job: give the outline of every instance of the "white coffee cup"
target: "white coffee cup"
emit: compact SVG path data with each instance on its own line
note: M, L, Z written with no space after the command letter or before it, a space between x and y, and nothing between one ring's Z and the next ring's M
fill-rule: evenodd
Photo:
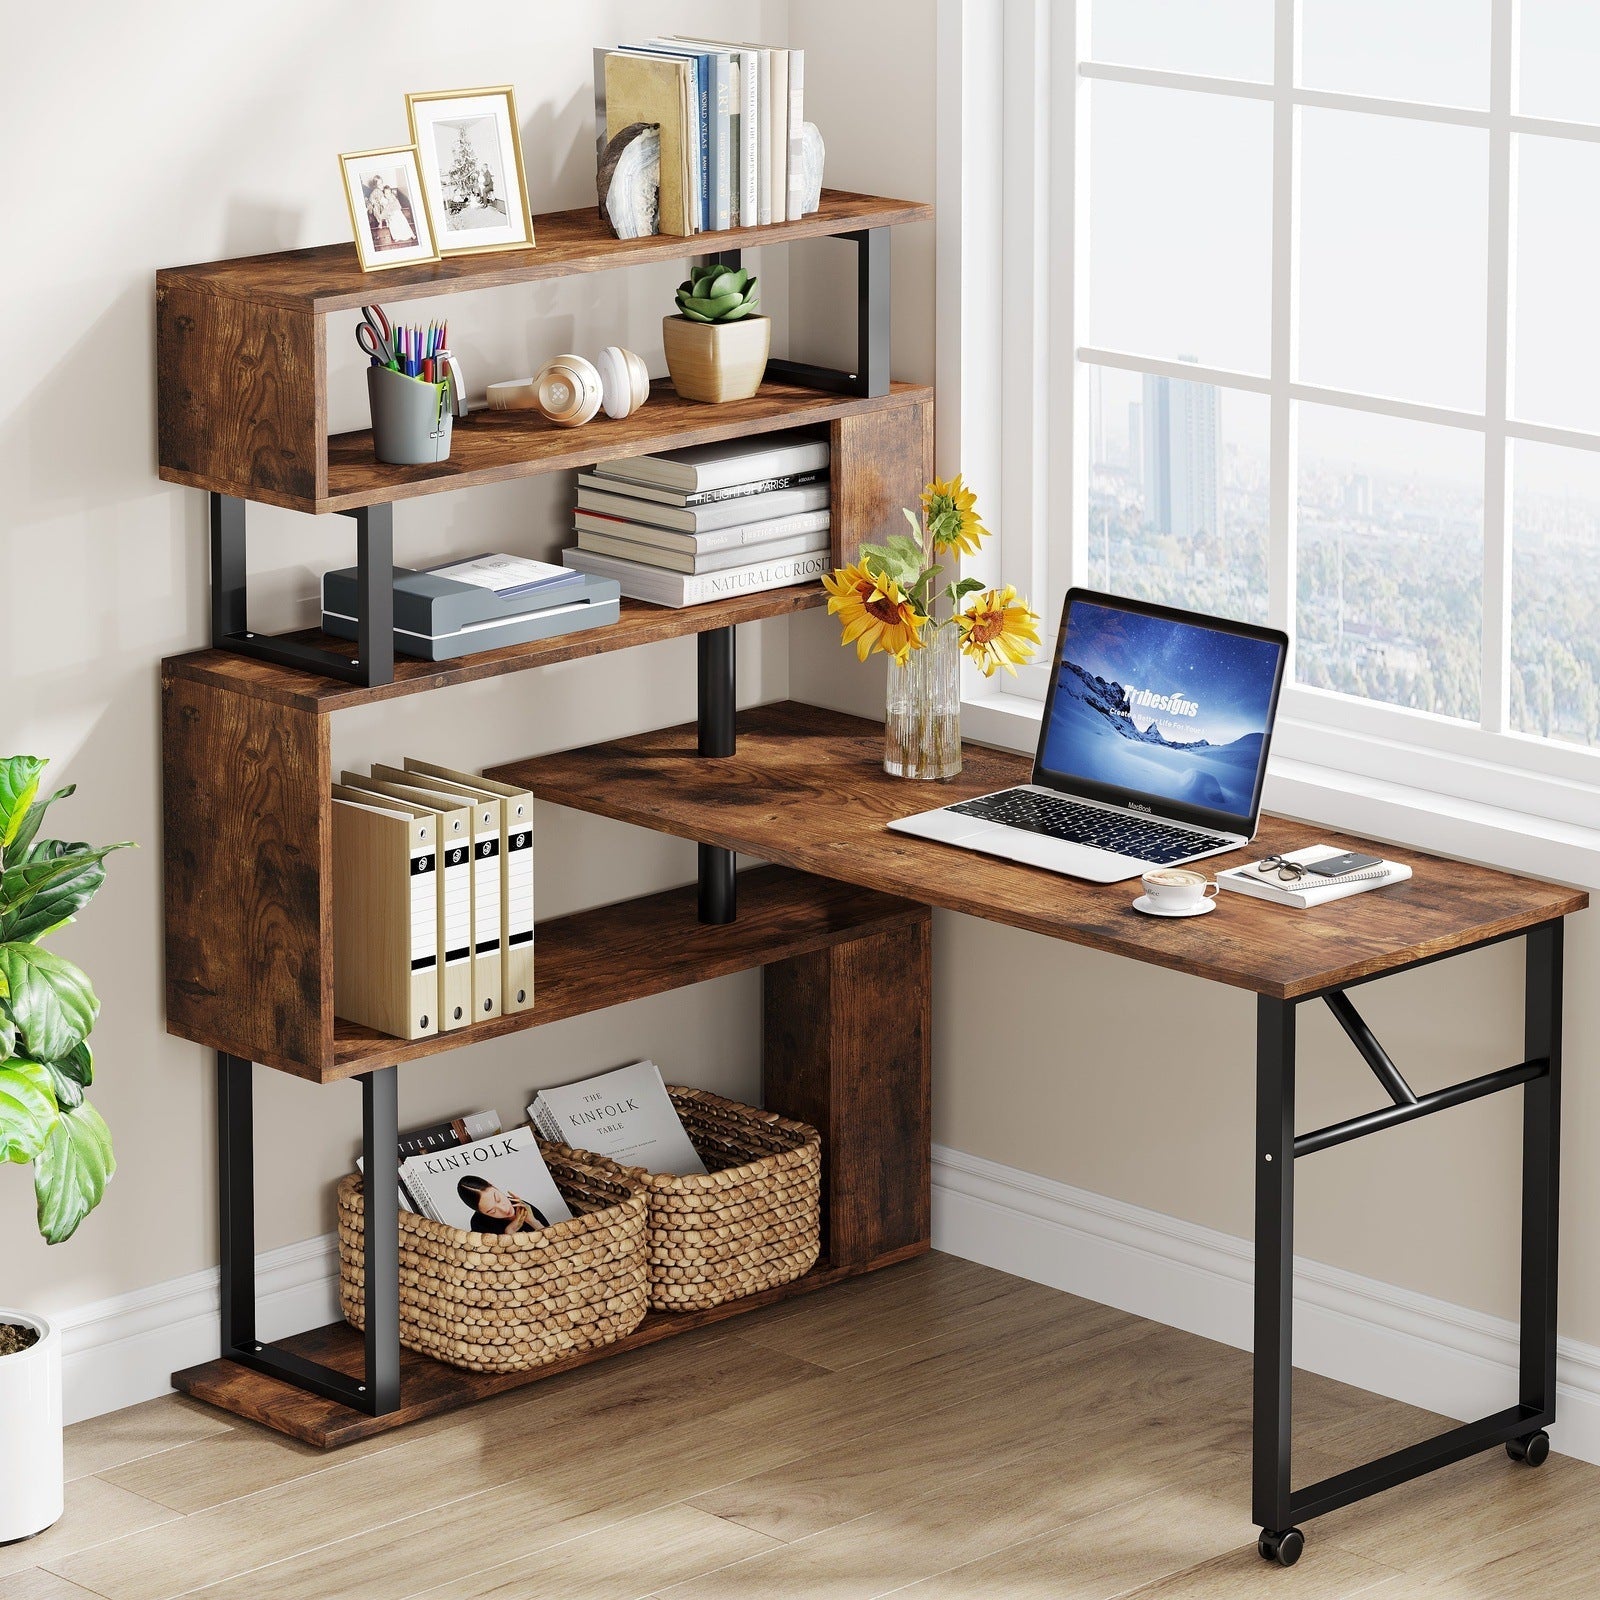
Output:
M1141 879L1145 894L1151 904L1163 911L1179 911L1191 909L1220 892L1220 886L1200 872L1180 867L1154 869L1144 874Z

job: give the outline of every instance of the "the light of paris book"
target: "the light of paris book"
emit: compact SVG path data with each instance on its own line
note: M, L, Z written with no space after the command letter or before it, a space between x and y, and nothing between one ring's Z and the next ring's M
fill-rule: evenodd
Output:
M647 1060L567 1085L540 1091L528 1108L529 1119L544 1137L653 1173L678 1175L703 1174L708 1170L691 1143L668 1094L658 1067Z

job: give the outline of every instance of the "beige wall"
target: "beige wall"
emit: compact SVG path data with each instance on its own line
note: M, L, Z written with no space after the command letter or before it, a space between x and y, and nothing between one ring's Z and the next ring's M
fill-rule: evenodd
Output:
M940 912L935 935L935 1138L975 1155L1242 1236L1252 1233L1253 1000L1240 992ZM1500 1316L1516 1317L1520 1150L1519 1101L1508 1095L1319 1155L1296 1172L1301 1254ZM810 0L792 13L791 42L807 48L808 112L829 137L828 181L844 187L934 199L934 0L860 6L852 0ZM1514 946L1471 955L1363 989L1361 1009L1420 1092L1521 1059L1521 948ZM1569 932L1561 1332L1600 1343L1600 1148L1594 1068L1600 1052L1600 936L1593 911L1573 920ZM826 618L812 613L791 623L790 692L797 698L882 717L882 660L859 667ZM1318 1124L1382 1104L1376 1085L1323 1008L1301 1011L1300 1127ZM934 277L930 228L896 233L893 371L897 377L933 381L931 318L899 314L905 303L931 309ZM807 337L809 289L794 287L794 341Z
M16 10L9 25L14 123L27 134L8 164L3 288L12 394L0 440L4 593L0 749L54 756L53 776L82 790L53 820L72 837L138 839L141 851L115 859L103 895L57 945L91 972L103 1001L93 1096L114 1131L120 1167L104 1205L69 1245L49 1250L34 1234L29 1173L0 1167L0 1301L62 1311L215 1264L211 1059L205 1051L164 1034L159 872L158 659L205 642L207 565L204 496L158 482L154 461L153 273L156 267L349 237L336 153L404 140L404 90L511 81L517 90L534 210L593 204L592 45L669 30L783 38L784 0L613 0L573 8L492 0L446 13L423 0L237 8L164 0L134 8L43 6ZM415 752L470 766L693 717L695 649L687 639L335 717L334 760L345 765ZM401 1116L410 1122L482 1104L519 1117L531 1088L649 1053L690 1080L748 1095L757 1083L757 978L748 974L440 1058L404 1073ZM452 338L473 383L529 372L551 354L624 342L661 372L660 323L681 270L670 265L449 300ZM359 1137L359 1095L352 1086L320 1090L259 1069L260 1247L301 1240L331 1227L330 1181L345 1169ZM544 807L535 820L541 915L692 879L693 847ZM570 476L405 503L396 510L396 557L402 564L498 547L544 556L560 547ZM312 621L319 571L354 559L349 521L251 509L256 626ZM782 698L788 671L783 623L744 630L739 663L743 698ZM363 372L349 314L331 322L334 427L364 423ZM785 263L779 250L760 267L781 326ZM419 320L439 308L409 303Z

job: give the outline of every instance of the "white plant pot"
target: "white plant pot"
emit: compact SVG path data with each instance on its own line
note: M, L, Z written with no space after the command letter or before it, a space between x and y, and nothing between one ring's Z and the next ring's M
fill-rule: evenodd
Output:
M0 1357L0 1545L29 1537L50 1528L62 1515L64 1502L64 1471L59 1331L41 1317L0 1307L0 1321L33 1327L41 1337L28 1350Z

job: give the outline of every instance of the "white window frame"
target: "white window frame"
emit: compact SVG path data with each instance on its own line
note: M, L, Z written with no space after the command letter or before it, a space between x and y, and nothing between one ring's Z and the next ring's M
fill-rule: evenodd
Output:
M1076 418L1086 411L1088 363L1195 380L1266 396L1270 407L1269 620L1293 634L1296 542L1296 405L1305 401L1468 429L1484 437L1482 719L1478 725L1290 682L1283 695L1273 762L1328 769L1588 828L1600 827L1600 752L1510 731L1511 445L1516 439L1600 452L1600 435L1524 422L1510 416L1515 207L1514 134L1600 142L1600 127L1515 113L1517 0L1491 0L1491 85L1484 111L1298 87L1299 2L1275 0L1274 82L1269 84L1088 61L1089 0L938 0L937 254L939 322L937 448L941 472L961 466L998 536L966 569L987 582L1009 581L1045 610L1047 594L1086 580L1088 461ZM1484 128L1489 144L1489 258L1483 415L1302 383L1295 376L1300 112L1309 106ZM1265 377L1086 346L1088 272L1074 269L1070 300L1049 294L1050 263L1073 257L1088 221L1089 79L1246 97L1272 106L1271 364ZM1040 664L1012 679L985 680L969 667L962 690L970 734L1031 749L1047 667Z

